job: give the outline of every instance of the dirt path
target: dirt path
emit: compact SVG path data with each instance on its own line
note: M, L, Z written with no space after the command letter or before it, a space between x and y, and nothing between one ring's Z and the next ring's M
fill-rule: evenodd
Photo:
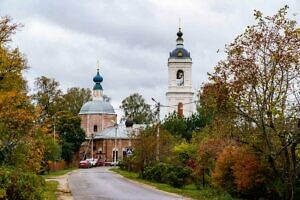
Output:
M68 176L73 172L70 172L66 174L61 176L49 178L45 180L48 181L58 181L59 183L58 187L56 192L57 200L73 200L72 194L70 188L69 190L68 180Z

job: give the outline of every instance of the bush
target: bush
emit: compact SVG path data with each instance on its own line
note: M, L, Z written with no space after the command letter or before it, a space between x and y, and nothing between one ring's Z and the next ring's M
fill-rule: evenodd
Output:
M268 189L267 183L270 176L270 172L269 167L265 164L248 148L244 147L240 147L228 146L222 152L217 159L216 166L212 175L212 181L213 185L232 194L238 195L244 198L255 199L261 197L266 197Z
M171 166L171 165L164 163L158 163L154 165L146 167L143 173L143 178L149 180L162 183L167 183L168 181L168 174L170 170Z
M188 179L189 179L192 172L189 168L179 166L175 166L169 169L172 169L170 170L168 176L168 183L174 187L179 188L180 188L187 184Z
M179 166L175 166L165 163L158 163L154 165L146 167L142 175L142 178L152 181L153 181L161 183L167 183L173 186L174 187L180 188L187 184L191 174L192 173L190 169L185 167Z
M43 187L45 183L42 177L39 176L28 172L22 172L22 170L9 168L0 168L0 200L4 200L8 199L11 200L29 200L33 199L37 200L42 199L42 197Z

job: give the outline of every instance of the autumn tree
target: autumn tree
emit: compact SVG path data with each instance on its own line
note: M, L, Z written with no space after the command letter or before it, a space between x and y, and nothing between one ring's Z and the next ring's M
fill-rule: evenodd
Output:
M66 94L63 95L63 110L69 111L70 112L74 115L78 115L79 112L83 104L87 102L88 101L92 100L91 91L90 89L78 88L79 87L74 87L68 89Z
M273 16L268 16L264 17L260 11L255 11L255 17L257 24L247 27L245 32L237 37L230 45L226 46L227 58L219 62L210 78L213 84L222 84L226 89L228 94L229 100L232 104L233 108L231 112L235 119L231 121L234 125L238 134L234 136L238 141L249 145L258 152L262 154L272 169L274 175L277 179L276 183L281 183L281 190L277 190L278 195L283 199L293 199L296 181L299 180L299 158L296 153L296 147L300 141L300 135L295 129L299 115L294 94L300 89L297 86L300 76L300 71L299 67L300 59L300 33L296 26L296 21L287 18L287 14L288 6L281 9Z
M150 105L146 103L144 98L140 94L136 93L133 94L127 97L122 101L122 105L119 107L124 110L125 118L133 120L134 123L139 124L148 124L152 122L154 118L154 116L150 108Z
M250 149L246 146L228 145L221 151L216 161L216 166L212 174L212 184L215 186L232 194L238 195L241 197L249 199L268 198L274 199L277 195L273 196L272 191L268 189L267 179L270 174L268 165L264 164L264 162Z

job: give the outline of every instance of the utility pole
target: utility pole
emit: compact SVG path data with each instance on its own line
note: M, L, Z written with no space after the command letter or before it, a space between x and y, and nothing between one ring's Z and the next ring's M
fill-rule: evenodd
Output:
M158 103L153 97L152 100L156 103L157 113L157 127L156 142L156 161L157 161L161 160L159 159L160 155L159 157L160 153L160 148L159 144L160 140L159 137L160 139L160 109L161 105L159 101Z
M116 122L115 127L115 134L114 149L114 153L115 151L114 156L114 165L116 168L117 160L117 130L118 126Z
M92 151L92 161L94 161L93 154L93 148L94 148L93 144L94 146L93 141L94 134L92 133L91 135L92 139L91 137L92 143L91 147L92 145L91 153Z
M55 122L56 124L56 119L53 115L53 126L54 124L53 131L53 137L54 145L56 141L55 142L56 130ZM54 171L56 171L56 158L54 158Z

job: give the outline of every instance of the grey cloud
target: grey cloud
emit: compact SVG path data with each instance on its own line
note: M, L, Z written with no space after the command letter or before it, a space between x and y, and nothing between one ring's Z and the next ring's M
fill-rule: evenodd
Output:
M182 1L163 1L168 6L161 6L158 2L137 0L128 1L116 0L105 1L93 0L86 1L80 0L73 1L45 0L41 1L33 0L22 1L16 0L0 0L0 15L11 15L15 21L23 23L25 27L14 37L14 44L19 46L28 59L28 63L31 68L25 73L31 87L35 77L43 75L57 79L64 90L69 87L77 87L92 88L93 84L92 79L96 72L96 60L100 58L101 72L104 77L104 93L112 97L112 103L117 108L123 98L134 92L140 92L150 104L153 96L164 104L167 85L167 61L170 51L175 48L176 35L179 17L183 17L183 30L186 48L190 51L193 59L193 84L195 89L199 88L202 82L207 80L207 72L211 72L218 61L223 57L222 53L216 53L217 49L224 50L224 45L231 42L238 34L242 33L247 25L253 24L253 9L259 9L269 15L274 13L285 4L289 4L291 13L299 12L300 5L298 0L282 1L276 0L268 1L250 0L241 2L212 0L208 1L196 1L181 2L185 5L175 7L172 3L177 4ZM33 25L38 22L55 29L66 31L67 36L54 35L53 38L44 35L52 30L41 30L40 35L33 34ZM300 13L296 17L299 23Z

